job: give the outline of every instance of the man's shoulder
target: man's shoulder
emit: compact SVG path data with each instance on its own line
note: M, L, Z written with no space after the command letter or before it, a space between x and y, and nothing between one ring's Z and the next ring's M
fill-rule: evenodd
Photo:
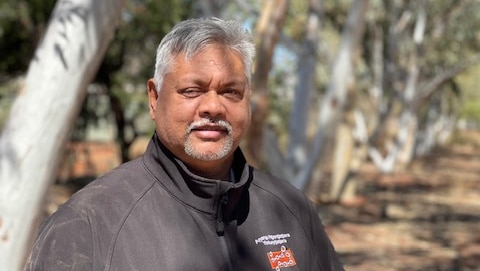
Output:
M119 214L125 212L149 190L154 185L155 181L144 168L143 164L140 158L122 164L110 171L99 177L77 192L66 202L64 207L72 211L86 214L91 213L96 213L105 211Z
M102 193L117 193L122 192L119 190L126 190L125 192L129 193L138 189L142 189L146 186L150 186L153 180L145 169L143 164L141 158L136 159L122 164L108 172L100 176L85 187L81 191L86 191L93 194Z
M123 226L134 211L139 202L145 197L155 184L155 180L145 169L140 158L123 164L95 180L76 193L42 224L36 246L36 252L35 261L42 262L51 261L52 266L60 263L55 261L56 257L63 257L62 260L76 262L85 261L103 266L105 258L109 258L108 254ZM55 258L50 254L56 254ZM51 258L46 257L47 253Z
M263 191L263 193L269 194L288 205L305 205L308 201L306 197L303 192L298 189L292 184L286 180L276 177L269 173L259 170L254 170L254 177L252 183L253 188L256 190Z

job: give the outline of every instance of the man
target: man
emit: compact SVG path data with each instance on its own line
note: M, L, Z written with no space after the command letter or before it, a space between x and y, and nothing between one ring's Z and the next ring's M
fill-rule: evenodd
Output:
M182 22L164 37L158 48L154 77L147 82L150 114L156 125L156 132L142 157L122 165L101 177L77 193L44 224L27 264L26 270L271 270L343 270L314 208L303 194L287 183L250 167L238 146L250 123L250 78L254 47L249 34L236 22L227 22L217 19L197 19Z

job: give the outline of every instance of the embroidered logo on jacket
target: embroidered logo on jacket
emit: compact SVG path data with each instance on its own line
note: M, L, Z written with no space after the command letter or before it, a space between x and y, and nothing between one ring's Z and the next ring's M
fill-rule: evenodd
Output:
M287 243L287 238L291 237L289 233L284 233L282 234L271 234L259 237L260 238L255 239L255 244L263 243L265 246L270 245L278 245Z
M274 270L278 271L282 268L294 266L296 265L296 262L294 257L290 249L288 249L284 246L281 246L281 250L279 251L271 251L267 253L268 258L271 266Z

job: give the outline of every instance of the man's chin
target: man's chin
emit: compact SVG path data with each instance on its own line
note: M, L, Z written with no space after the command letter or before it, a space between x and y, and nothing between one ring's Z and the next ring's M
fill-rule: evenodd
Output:
M229 155L229 154L232 149L232 142L229 141L225 142L198 142L194 143L187 140L184 146L185 153L189 156L195 159L206 161L212 161L219 160Z
M219 160L225 157L229 154L230 149L228 148L192 148L188 146L185 146L185 153L192 158L204 161L212 161Z

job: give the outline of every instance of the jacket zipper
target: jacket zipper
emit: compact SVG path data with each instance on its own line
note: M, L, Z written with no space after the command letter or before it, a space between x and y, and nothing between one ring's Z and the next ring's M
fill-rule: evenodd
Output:
M228 269L229 271L233 271L234 270L228 247L226 241L224 234L225 234L225 224L223 220L223 215L225 208L228 203L228 192L221 196L217 210L216 232L219 237L222 253L225 259L227 259L228 265Z
M219 204L217 210L217 218L216 229L217 235L222 236L224 235L224 231L225 227L223 219L223 215L224 211L225 208L228 203L228 193L226 193L221 196Z

